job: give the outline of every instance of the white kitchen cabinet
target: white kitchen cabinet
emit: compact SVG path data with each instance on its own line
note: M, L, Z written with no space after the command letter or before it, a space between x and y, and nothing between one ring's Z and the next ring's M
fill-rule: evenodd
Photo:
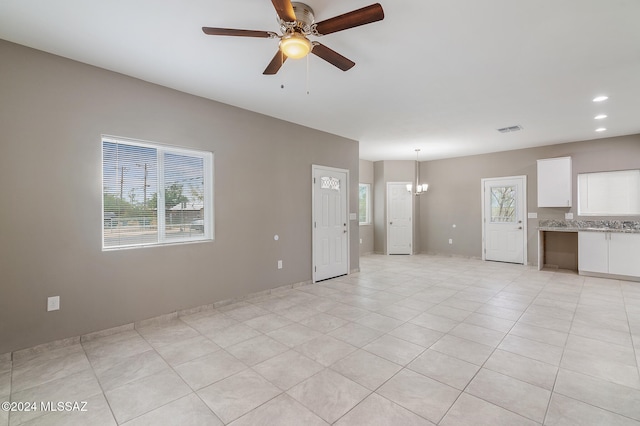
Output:
M538 207L572 207L572 178L571 157L557 157L559 158L543 159L537 160L537 185Z
M640 234L616 233L611 233L609 243L609 273L619 275L640 277Z
M578 270L587 272L608 273L609 243L607 232L578 232Z
M613 232L596 232L582 231L578 233L578 268L580 272L586 272L636 277L640 277L640 234L621 233Z

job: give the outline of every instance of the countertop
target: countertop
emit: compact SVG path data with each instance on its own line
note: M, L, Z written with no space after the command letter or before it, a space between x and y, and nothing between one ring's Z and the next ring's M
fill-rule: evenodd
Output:
M566 232L581 232L585 231L590 232L604 232L627 233L640 233L640 221L604 221L560 220L540 220L538 230L541 231Z

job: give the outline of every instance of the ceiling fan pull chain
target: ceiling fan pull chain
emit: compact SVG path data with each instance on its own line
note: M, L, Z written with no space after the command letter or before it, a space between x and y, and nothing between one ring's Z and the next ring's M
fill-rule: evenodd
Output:
M310 94L309 85L310 66L309 54L306 57L306 92L308 96Z

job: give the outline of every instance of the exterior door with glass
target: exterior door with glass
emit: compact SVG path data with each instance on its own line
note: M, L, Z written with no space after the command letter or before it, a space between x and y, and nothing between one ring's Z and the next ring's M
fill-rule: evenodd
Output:
M519 176L515 177L482 179L483 199L483 259L486 260L525 264L526 260L526 221L524 217L526 209L526 176Z
M313 166L313 278L314 282L347 274L349 270L348 243L347 198L348 182L348 172L345 170Z

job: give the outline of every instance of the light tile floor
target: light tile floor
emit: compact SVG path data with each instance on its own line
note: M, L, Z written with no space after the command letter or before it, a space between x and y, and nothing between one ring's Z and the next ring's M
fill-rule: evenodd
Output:
M37 403L36 411L0 412L0 426L24 424L33 425L349 425L640 425L640 283L582 277L572 273L541 271L523 266L435 256L372 256L361 258L361 272L313 285L283 291L184 317L168 323L139 328L0 365L0 401ZM86 412L43 412L38 404L42 401L87 401Z

